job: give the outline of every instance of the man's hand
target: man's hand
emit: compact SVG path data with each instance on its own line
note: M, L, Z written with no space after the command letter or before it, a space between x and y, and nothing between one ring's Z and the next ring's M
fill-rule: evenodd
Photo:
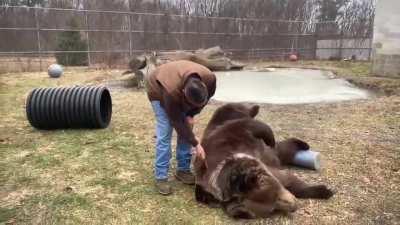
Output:
M205 159L205 152L203 148L200 143L195 147L195 151L196 157L198 157L203 160Z
M187 123L192 126L193 126L195 122L193 117L189 116L187 116L186 119Z
M189 126L193 131L194 123L195 122L193 117L188 116L187 115L185 119L186 121L189 125Z

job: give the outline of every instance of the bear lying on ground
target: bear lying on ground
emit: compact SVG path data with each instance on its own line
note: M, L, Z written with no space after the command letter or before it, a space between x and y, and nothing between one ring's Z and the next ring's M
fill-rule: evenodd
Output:
M296 198L306 198L329 199L334 193L324 185L308 185L291 173L282 169L281 165L287 165L291 163L297 151L308 150L310 146L301 140L292 138L276 143L271 127L262 122L254 119L259 110L259 106L248 107L243 104L233 103L222 106L216 110L204 132L201 144L206 152L206 160L195 159L194 165L196 176L195 196L197 201L213 206L223 207L227 214L236 218L248 218L267 217L276 211L293 212L297 209Z

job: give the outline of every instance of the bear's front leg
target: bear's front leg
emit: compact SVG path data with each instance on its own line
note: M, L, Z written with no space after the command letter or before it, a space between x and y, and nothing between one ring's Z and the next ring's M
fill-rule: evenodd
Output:
M224 203L224 208L226 212L230 217L238 219L252 219L256 217L247 209L242 205L237 202L230 202L228 203Z
M201 186L196 184L195 187L195 197L198 202L205 204L212 208L216 208L220 207L220 202L211 194L205 191Z
M250 131L255 138L262 139L266 145L272 148L274 148L276 144L274 135L272 129L266 124L260 121L254 120L255 119L248 121L246 125L246 129Z

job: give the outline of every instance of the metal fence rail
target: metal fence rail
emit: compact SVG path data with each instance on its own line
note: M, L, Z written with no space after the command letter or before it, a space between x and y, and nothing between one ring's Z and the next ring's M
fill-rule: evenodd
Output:
M220 45L225 51L231 52L231 57L248 59L255 58L267 58L282 59L295 52L305 59L317 59L317 52L326 51L334 51L340 48L347 51L365 51L365 55L370 54L370 46L361 45L352 47L343 45L337 46L318 46L318 40L358 38L363 41L369 37L348 37L336 30L328 32L318 31L317 27L331 27L337 23L333 21L321 23L310 23L305 21L273 20L254 18L213 17L152 13L144 13L124 11L93 10L11 6L0 6L0 72L8 72L13 70L8 64L15 62L17 66L26 62L33 63L39 61L37 68L29 68L25 70L42 70L51 62L55 62L54 55L62 53L73 54L87 53L88 66L105 67L117 67L124 66L132 55L153 51L158 51L162 52L180 50L188 51ZM56 47L59 35L64 32L78 32L87 45L87 50L72 51L60 50ZM68 24L72 19L77 22L75 27Z
M43 7L15 6L0 6L2 8L10 9L15 8L31 9L38 10L44 10L65 11L80 12L101 13L120 14L135 15L140 15L163 16L167 15L164 13L138 12L126 11L100 10L84 9L53 8ZM269 19L249 18L227 17L200 16L190 15L168 14L168 15L172 17L191 18L199 18L212 19L223 20L246 21L269 22L295 23L308 23L308 21L292 20L279 20ZM324 21L323 23L329 23L334 21Z

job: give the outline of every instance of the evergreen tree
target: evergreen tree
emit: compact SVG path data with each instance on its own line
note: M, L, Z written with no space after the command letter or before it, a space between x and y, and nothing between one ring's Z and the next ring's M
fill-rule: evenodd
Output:
M47 1L48 0L0 0L0 5L17 6L27 6L31 7L38 6L44 6Z
M82 40L81 35L79 31L64 31L59 34L57 38L57 46L56 51L87 51L88 48L85 40ZM57 53L56 56L57 62L62 65L69 66L80 66L87 65L87 52L73 52L71 53ZM68 26L72 29L78 29L78 24L75 19L71 19Z
M320 14L317 18L319 22L328 21L334 21L340 17L343 13L341 10L350 0L319 0L317 1L319 8Z

